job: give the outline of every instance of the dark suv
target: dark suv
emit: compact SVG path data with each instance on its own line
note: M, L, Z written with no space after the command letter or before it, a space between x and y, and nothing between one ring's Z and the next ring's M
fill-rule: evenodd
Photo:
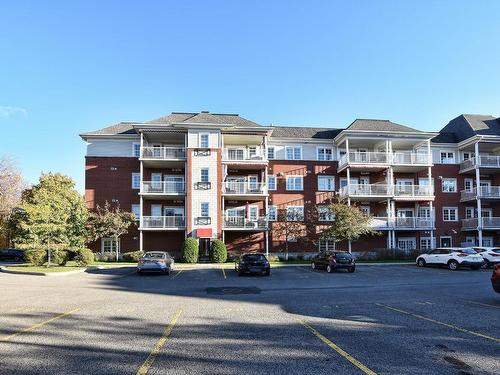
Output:
M350 272L355 272L355 261L353 256L348 252L338 251L333 252L323 252L318 254L312 258L311 265L312 269L325 269L329 273L335 270L340 269L346 269Z
M265 255L261 253L248 253L240 256L240 257L235 264L235 269L239 276L247 273L254 274L264 274L269 277L270 273L270 265Z
M16 262L24 260L24 252L23 250L15 249L0 249L0 261L7 260L16 261Z

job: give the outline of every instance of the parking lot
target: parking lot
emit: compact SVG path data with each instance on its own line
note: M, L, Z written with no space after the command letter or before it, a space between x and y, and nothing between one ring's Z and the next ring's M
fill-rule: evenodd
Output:
M493 292L489 279L492 271L449 270L405 265L385 266L358 266L356 273L313 271L306 267L289 267L273 268L271 277L239 276L232 270L218 268L175 271L170 275L137 276L132 267L55 277L28 276L1 274L0 373L11 374L175 374L232 374L236 373L311 374L404 374L499 374L500 368L500 295Z

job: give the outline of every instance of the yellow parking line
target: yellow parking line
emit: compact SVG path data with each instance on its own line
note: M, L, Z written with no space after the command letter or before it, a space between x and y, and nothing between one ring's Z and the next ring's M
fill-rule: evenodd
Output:
M164 346L174 327L177 321L182 313L182 309L178 309L174 315L170 323L165 329L162 336L155 345L146 360L138 370L136 375L144 375L148 372L161 348Z
M227 279L226 274L224 268L221 267L221 269L224 279Z
M176 274L171 277L171 279L173 279L177 277L183 270L181 268Z
M64 317L72 314L80 310L80 308L76 308L76 309L60 314L54 317L26 328L19 331L10 335L2 337L0 337L0 342L4 342L9 341L13 338L23 333L26 333L37 329L46 325L47 324Z
M414 317L419 319L424 320L453 329L458 331L476 336L490 340L500 343L500 339L480 333L465 329L452 324L447 323L436 320L422 315L416 314L404 310L381 304L377 303L375 304L379 306L394 311Z
M329 347L335 351L345 359L362 371L366 374L371 375L378 375L374 371L370 369L337 345L317 331L317 330L305 322L304 320L296 318L298 322L302 325L317 337L324 343Z
M465 301L466 303L480 305L478 306L490 307L500 309L500 306L496 306L494 305L488 304L472 301Z

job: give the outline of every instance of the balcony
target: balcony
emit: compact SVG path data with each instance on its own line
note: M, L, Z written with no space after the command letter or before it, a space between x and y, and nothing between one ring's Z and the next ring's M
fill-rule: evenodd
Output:
M500 170L500 156L496 155L488 156L490 155L485 155L477 157L473 157L469 159L464 161L460 164L460 168L459 172L461 173L470 171L474 169L477 163L477 167L493 170Z
M151 198L162 198L170 196L174 197L185 196L185 182L181 181L146 181L142 183L141 188L140 194L146 197Z
M479 198L487 200L493 200L500 199L500 186L479 186L479 190L475 187L469 190L465 190L461 191L461 201L475 200Z
M407 152L404 151L392 153L383 152L350 152L344 155L340 158L338 170L342 170L348 166L362 170L373 171L380 170L386 168L390 165L394 166L395 171L407 172L416 171L425 167L432 166L432 159L430 154L426 153L416 153L409 151Z
M370 200L384 198L392 196L393 190L391 185L383 184L351 184L340 189L340 195L344 197L356 198L360 198L364 200Z
M462 220L462 230L466 231L467 230L475 230L479 229L486 230L500 230L500 217L484 217L479 220L478 218L474 218L466 219Z
M413 172L421 170L427 167L432 166L432 158L430 154L426 153L402 152L396 152L391 155L391 164L395 172Z
M370 224L369 224L372 229L377 230L385 230L392 229L391 220L387 217L372 217Z
M247 230L260 231L268 229L268 223L266 217L261 217L256 220L254 219L250 219L243 217L226 217L224 220L224 227L223 225L224 230Z
M222 182L222 194L229 197L235 199L239 197L241 198L250 197L263 197L267 196L267 185L264 183L254 182L248 181L240 182L236 181L234 182L231 181L227 182Z
M157 167L173 165L177 165L181 162L185 162L186 156L185 147L154 147L148 146L146 147L142 147L140 160L143 161L146 166L153 167Z
M394 224L395 229L418 230L432 230L434 227L434 220L430 218L414 217L396 217L395 220L395 226Z
M140 221L140 230L177 230L185 228L185 216L143 216Z
M268 162L266 154L260 150L256 151L252 151L247 149L242 149L237 148L233 149L223 149L222 160L225 164L237 164L240 166L256 167L261 168Z
M394 185L394 199L403 201L414 200L434 200L434 190L432 186L426 185L415 185Z

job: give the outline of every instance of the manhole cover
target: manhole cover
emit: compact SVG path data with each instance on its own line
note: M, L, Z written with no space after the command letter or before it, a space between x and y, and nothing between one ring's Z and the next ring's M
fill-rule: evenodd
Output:
M206 287L207 294L225 295L246 294L258 294L262 291L259 288L255 287L208 287L207 289Z

